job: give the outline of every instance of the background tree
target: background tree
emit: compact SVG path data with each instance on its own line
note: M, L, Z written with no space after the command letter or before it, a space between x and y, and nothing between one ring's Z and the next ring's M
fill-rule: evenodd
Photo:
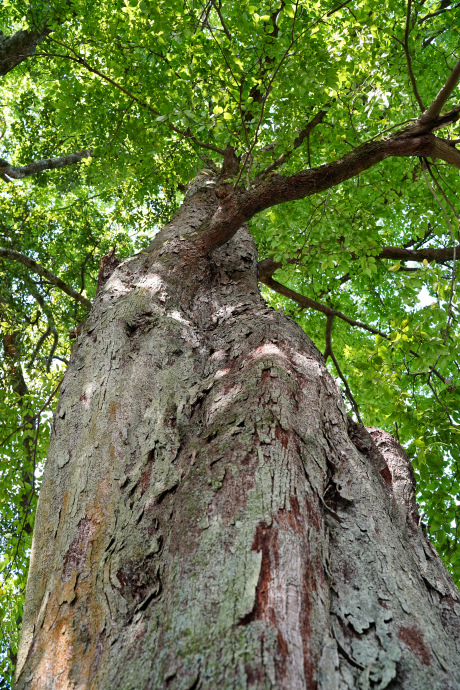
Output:
M3 655L4 674L14 660L35 505L53 405L71 347L69 334L85 316L95 292L99 261L113 246L122 259L147 246L155 231L167 222L182 200L185 185L204 166L222 177L216 191L223 211L212 219L207 242L222 244L247 220L259 251L259 274L267 300L291 313L324 353L356 419L391 431L408 449L418 481L419 499L433 542L458 579L458 370L456 280L458 220L455 189L460 156L456 149L460 108L454 98L460 74L455 3L394 2L380 8L365 2L230 3L130 2L93 5L77 1L70 3L3 3L1 11L2 136L1 249L2 288L0 296L3 354L1 503Z

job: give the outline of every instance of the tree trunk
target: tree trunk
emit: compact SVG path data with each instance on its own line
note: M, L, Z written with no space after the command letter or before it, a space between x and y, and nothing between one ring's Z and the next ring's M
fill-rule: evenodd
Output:
M212 181L203 175L169 225L156 237L149 249L120 264L101 290L75 344L56 413L53 434L39 502L17 673L17 689L117 688L121 690L215 688L271 688L335 690L357 688L458 689L460 685L460 595L420 525L415 503L413 473L402 448L385 432L364 429L348 421L342 399L315 346L292 320L266 306L258 291L255 243L244 227L227 243L207 255L198 246L217 203Z

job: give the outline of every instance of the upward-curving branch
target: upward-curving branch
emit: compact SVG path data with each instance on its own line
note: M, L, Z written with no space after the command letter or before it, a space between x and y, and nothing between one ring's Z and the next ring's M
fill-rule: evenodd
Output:
M440 115L442 109L460 80L460 59L459 59L449 75L445 83L429 107L422 115L419 121L424 124L432 122Z
M53 285L57 287L74 299L82 304L89 309L91 306L91 301L79 293L57 276L47 269L42 266L32 259L19 251L3 247L0 247L0 258L10 259L20 263L33 272L41 276Z

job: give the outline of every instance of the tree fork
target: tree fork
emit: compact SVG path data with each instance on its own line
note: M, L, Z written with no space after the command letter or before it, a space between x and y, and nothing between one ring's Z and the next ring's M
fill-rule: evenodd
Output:
M454 690L459 684L460 595L421 527L414 500L414 479L405 453L388 434L355 425L348 420L341 397L317 349L294 321L266 306L257 288L257 259L253 239L243 226L229 242L207 254L199 241L218 205L212 182L205 177L193 186L178 213L146 250L122 263L103 286L76 342L61 393L39 501L17 672L16 690L86 688L300 688L326 690L367 687Z

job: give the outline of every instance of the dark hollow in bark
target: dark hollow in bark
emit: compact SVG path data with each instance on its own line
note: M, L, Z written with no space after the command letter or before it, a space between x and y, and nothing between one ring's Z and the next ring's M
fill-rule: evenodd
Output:
M460 595L419 524L411 469L406 455L390 435L375 429L369 431L348 421L340 394L315 346L292 320L266 306L258 291L256 250L246 227L208 257L196 241L218 204L211 184L192 188L182 208L147 250L120 264L103 286L75 344L56 413L53 435L39 502L18 666L17 690L27 689L270 688L336 690L360 688L451 689L460 688Z

